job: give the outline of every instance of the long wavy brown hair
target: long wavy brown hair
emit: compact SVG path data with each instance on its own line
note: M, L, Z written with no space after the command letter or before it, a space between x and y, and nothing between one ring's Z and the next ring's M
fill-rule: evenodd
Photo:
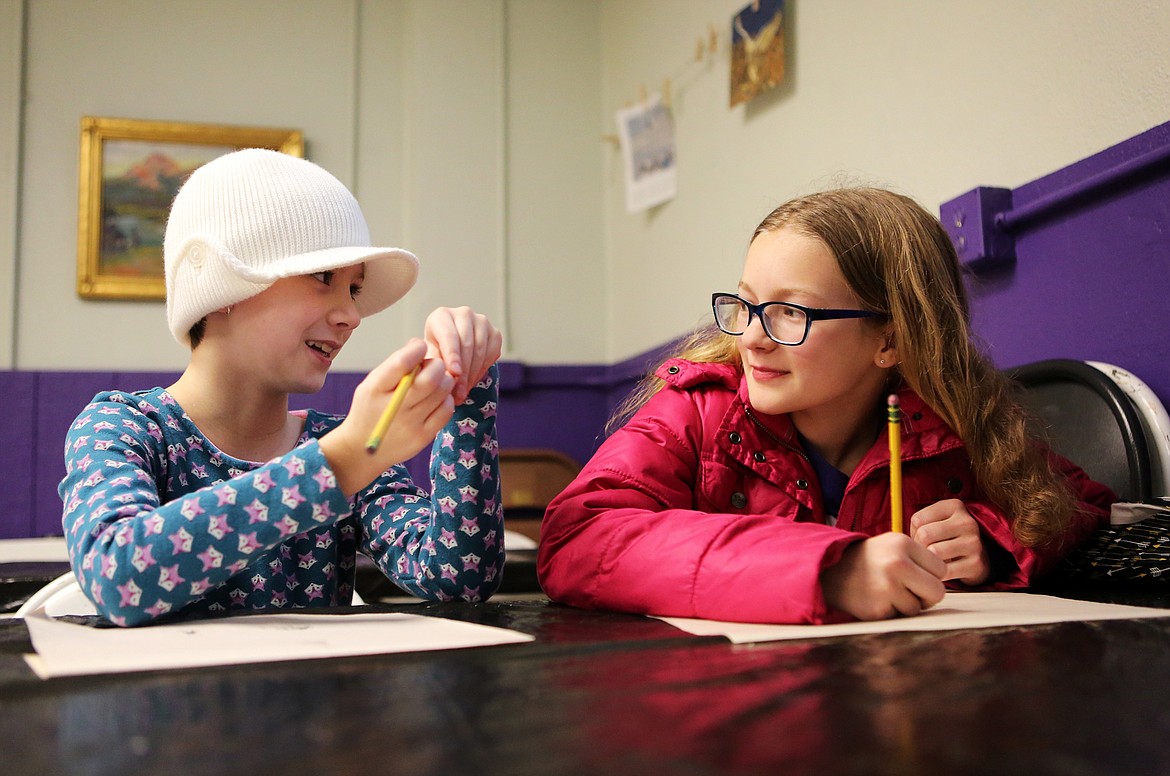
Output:
M898 352L900 377L963 439L982 491L1011 518L1014 534L1024 545L1035 546L1059 539L1077 507L1066 479L1052 468L1045 452L1032 438L1030 418L1014 398L1015 385L990 363L974 342L970 328L969 307L961 271L951 240L937 219L910 198L884 189L847 187L798 198L775 209L759 225L752 237L785 228L822 240L833 253L846 280L864 307L887 317ZM694 331L669 355L699 362L728 363L742 370L735 340L710 324ZM653 373L643 380L617 409L608 427L611 431L626 420L664 385Z

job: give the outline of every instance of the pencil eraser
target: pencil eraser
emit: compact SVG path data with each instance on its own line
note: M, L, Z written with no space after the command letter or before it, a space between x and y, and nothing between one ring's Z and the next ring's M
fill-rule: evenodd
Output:
M888 405L891 407L895 407L899 406L899 399L896 394L891 394L888 398Z

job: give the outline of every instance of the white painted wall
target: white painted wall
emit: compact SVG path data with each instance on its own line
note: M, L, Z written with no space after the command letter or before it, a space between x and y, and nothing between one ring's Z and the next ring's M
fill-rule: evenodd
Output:
M844 179L891 184L932 207L977 185L1016 186L1170 119L1170 4L1156 0L983 0L790 0L790 79L780 90L728 109L727 42L730 17L745 0L174 0L0 0L0 369L180 369L187 354L166 332L162 303L86 302L75 297L78 132L81 115L299 127L306 133L308 154L354 188L377 240L415 249L423 262L419 286L401 305L365 323L338 362L342 370L368 369L420 326L433 305L473 303L507 330L508 357L533 363L614 362L665 342L704 317L709 291L734 285L748 236L760 217L782 200ZM680 196L646 214L625 213L620 158L601 135L613 132L613 111L672 78L680 171ZM716 62L693 64L695 42L715 24L723 44Z
M15 0L0 0L0 369L11 365L13 360L15 294L16 282L16 246L18 217L16 187L20 154L19 134L21 114L19 109L21 79L23 6Z
M410 335L420 334L426 313L438 305L471 304L507 329L512 305L523 311L546 294L529 284L509 287L509 265L536 267L550 255L544 237L563 233L580 238L556 251L562 268L545 276L550 284L572 286L575 298L567 314L593 314L603 308L603 279L579 268L600 266L602 188L596 140L600 133L599 5L565 0L207 0L159 3L155 0L0 0L0 274L18 277L19 304L0 294L0 341L16 349L0 351L0 369L182 369L188 352L169 337L162 302L88 301L75 296L79 121L85 115L302 128L307 155L349 184L362 204L375 241L416 250L423 266L417 288L395 309L367 320L339 358L338 370L369 369ZM509 345L509 356L535 361L604 360L604 342L600 334L567 350L548 329L541 333L522 322L524 353ZM563 58L552 68L544 56L508 55L508 39L549 49ZM564 191L551 199L532 164L557 171ZM544 109L551 93L580 101L574 111ZM20 60L28 61L23 113L20 109ZM508 155L525 174L510 185ZM585 206L577 213L560 207L566 195ZM27 13L27 40L19 33L22 8ZM514 247L508 243L513 225L521 234ZM17 180L16 159L25 171Z
M705 314L710 292L734 287L751 230L772 207L787 199L843 181L889 184L932 208L978 185L1018 186L1170 119L1170 2L1150 0L788 0L789 79L780 89L729 110L727 50L731 17L747 0L602 0L603 105L612 128L612 112L676 71L674 103L678 145L679 197L649 213L625 214L619 154L611 150L605 168L605 257L613 282L608 285L608 355L615 360L646 350L680 334ZM717 26L722 41L715 66L686 66L709 23Z
M605 301L610 283L602 256L602 132L599 4L585 0L526 0L509 4L507 111L507 282L509 337L513 352L525 360L540 363L593 363L605 361Z
M271 0L252 2L160 3L153 0L78 3L71 0L29 0L28 7L27 76L22 183L17 365L23 369L67 368L72 369L182 367L188 352L169 336L162 303L91 301L76 296L78 140L80 118L85 115L301 128L305 131L308 155L347 182L352 180L354 155L354 4Z

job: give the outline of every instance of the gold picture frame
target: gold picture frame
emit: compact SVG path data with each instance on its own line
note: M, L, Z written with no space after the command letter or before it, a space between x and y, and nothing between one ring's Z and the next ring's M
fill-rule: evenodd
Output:
M94 117L82 117L80 151L77 292L84 299L165 300L162 243L168 209L180 185L193 170L220 155L242 148L268 148L303 158L304 139L300 130Z

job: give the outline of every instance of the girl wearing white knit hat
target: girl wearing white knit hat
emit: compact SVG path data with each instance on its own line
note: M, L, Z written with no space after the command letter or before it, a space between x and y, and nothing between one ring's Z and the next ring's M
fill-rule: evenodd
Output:
M64 504L63 524L71 562L82 589L103 615L118 625L135 625L178 614L348 604L352 599L356 552L366 554L404 591L429 599L484 600L498 588L503 560L503 534L495 433L496 371L502 337L488 319L465 308L436 310L427 318L423 339L410 341L373 370L356 389L348 416L288 412L288 394L319 391L337 353L364 316L380 311L407 293L417 277L418 260L406 250L373 247L358 203L336 178L310 162L272 151L249 149L222 156L195 171L173 201L164 243L168 325L177 340L193 348L188 367L173 385L141 392L100 392L72 425L66 444L67 474L59 488ZM400 379L414 371L416 376L382 442L371 453L366 444ZM430 492L413 485L402 463L429 444L433 444Z

